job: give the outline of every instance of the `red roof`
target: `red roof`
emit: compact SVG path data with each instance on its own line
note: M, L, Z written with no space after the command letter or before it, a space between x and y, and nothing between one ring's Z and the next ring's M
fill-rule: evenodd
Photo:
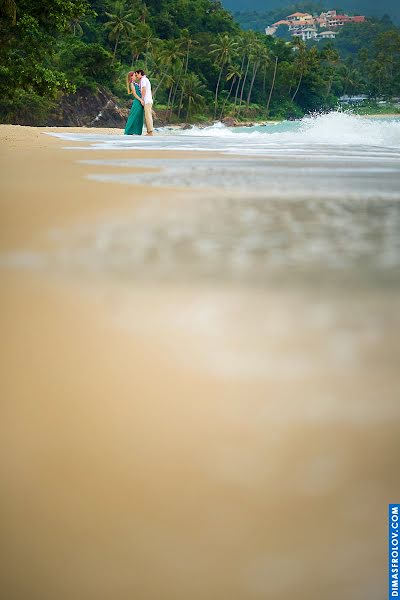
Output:
M308 21L306 21L299 20L295 22L296 27L297 26L308 25L314 24L309 22L311 21L306 20Z

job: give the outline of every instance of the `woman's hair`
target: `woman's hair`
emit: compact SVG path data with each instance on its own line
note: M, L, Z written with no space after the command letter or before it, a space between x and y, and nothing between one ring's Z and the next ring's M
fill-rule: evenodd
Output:
M132 92L130 85L131 83L131 79L132 77L135 73L133 71L129 71L131 72L128 72L126 80L128 94L131 94Z

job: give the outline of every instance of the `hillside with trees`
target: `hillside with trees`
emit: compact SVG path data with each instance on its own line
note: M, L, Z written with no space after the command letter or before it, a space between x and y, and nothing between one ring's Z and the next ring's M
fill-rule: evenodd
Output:
M0 118L2 122L33 124L101 125L111 105L116 124L121 124L131 101L126 92L126 74L132 67L145 69L152 81L155 98L155 109L165 122L202 121L231 117L237 120L298 117L310 111L331 109L337 105L337 97L344 93L364 93L373 98L389 98L400 95L400 31L387 20L364 24L369 43L364 46L359 37L361 28L341 37L342 47L307 45L298 40L287 42L252 31L243 31L218 0L61 0L50 4L44 0L0 0Z
M332 9L339 8L346 12L352 12L356 14L362 14L372 17L380 18L386 14L390 16L394 22L400 23L400 2L397 0L342 0L338 2L333 2L330 0L320 0L319 3L322 4L324 9ZM223 5L229 10L233 12L253 12L264 13L287 6L289 4L287 0L223 0Z

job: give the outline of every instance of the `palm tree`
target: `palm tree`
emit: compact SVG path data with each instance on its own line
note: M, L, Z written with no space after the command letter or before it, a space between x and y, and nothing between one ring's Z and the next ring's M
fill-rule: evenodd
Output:
M14 0L0 0L0 12L1 12L11 19L13 25L17 24L16 23L16 1Z
M306 72L307 68L307 52L305 43L299 38L296 38L293 42L294 49L298 52L297 56L296 65L297 69L299 72L299 77L297 86L295 91L291 99L293 102L300 88L303 77Z
M142 38L136 28L129 36L129 37L124 40L122 45L124 52L128 53L131 57L131 68L134 64L138 59L143 50L143 42Z
M369 91L374 98L380 98L382 95L386 74L386 69L384 63L380 60L378 55L378 60L372 60L367 63L367 74L370 81L370 86Z
M147 72L148 66L148 60L150 49L156 44L157 40L153 33L152 29L148 25L144 24L141 26L142 32L142 42L144 46L145 50L145 69Z
M394 74L399 72L400 44L400 32L392 30L394 31L387 31L380 34L375 42L375 49L378 51L377 56L382 61L386 68L387 74L389 81L393 81Z
M184 47L184 39L175 40L175 55L180 66L180 71L175 83L175 86L172 98L171 105L171 112L170 117L172 114L173 108L175 105L175 101L178 90L180 85L184 70L184 60L182 60L185 54Z
M73 35L82 36L83 34L83 29L81 25L81 19L79 18L75 18L70 21L69 25L69 29L72 31Z
M182 63L179 59L178 61L172 62L167 74L166 73L165 82L167 89L169 88L169 93L167 103L166 118L169 123L172 117L173 107L173 94L176 87L179 83L180 78L182 74Z
M254 48L254 59L252 75L251 81L247 98L246 106L248 110L250 102L255 79L260 66L263 60L268 61L268 55L265 46L258 43Z
M156 40L151 29L148 25L141 23L137 23L134 27L132 31L125 35L123 43L125 49L128 50L132 58L132 67L134 62L138 60L140 56L143 56L147 67L147 59L146 57L147 53L156 41Z
M343 95L348 95L354 94L355 90L362 84L360 72L356 68L347 65L343 65L342 70L342 74L341 72L343 83Z
M268 48L264 46L263 59L262 57L263 71L263 86L262 88L263 92L264 97L266 93L266 79L268 67L270 63L270 52Z
M104 24L104 28L109 31L109 39L115 41L113 53L113 61L115 60L117 48L120 41L121 36L132 34L134 30L133 20L135 16L134 10L127 11L124 0L117 0L114 5L113 13L105 13L109 20Z
M199 77L194 73L189 73L183 80L183 85L184 99L187 104L186 121L190 120L189 119L190 113L192 106L196 106L200 105L204 102L204 98L202 93L205 89L205 85L201 81Z
M243 99L243 95L251 60L252 60L254 47L256 43L256 34L252 31L245 32L243 37L244 49L244 55L247 59L246 67L242 83L239 101L238 114L240 112Z
M154 87L153 96L154 97L166 78L170 67L172 63L170 54L164 44L163 46L159 46L155 53L153 51L153 57L156 67L157 85Z
M217 57L217 65L220 67L219 74L215 91L214 112L214 119L216 118L218 98L219 89L223 71L226 64L229 60L238 46L237 42L233 39L227 34L219 34L217 38L217 42L211 45L210 54L215 54Z
M226 81L231 81L231 85L227 96L224 101L221 111L219 119L222 119L226 104L230 97L235 83L241 76L241 72L239 66L233 64L229 64L227 75L226 77Z
M138 13L139 20L144 24L146 23L146 20L149 15L149 10L146 3L140 3L140 7Z
M154 97L163 83L167 86L167 90L176 80L176 77L170 77L171 70L178 61L179 63L180 75L182 71L182 60L181 62L182 52L177 45L175 40L167 40L161 41L160 42L153 57L155 62L157 75L159 78L153 93ZM174 72L177 76L176 68Z
M273 77L269 94L267 102L266 111L268 117L270 104L274 88L276 79L276 76L278 64L278 56L275 56L275 63L274 68Z
M242 64L239 70L238 71L237 85L236 86L234 101L234 111L236 110L236 106L237 104L240 86L244 73L243 71L244 57L245 57L243 54L242 60Z
M323 60L327 63L328 78L326 94L326 99L329 97L335 73L334 67L340 61L340 56L338 52L332 44L328 44L321 52L320 57ZM311 50L317 50L313 48L309 51L311 55Z
M190 50L192 46L197 45L198 45L198 42L190 38L188 30L183 30L185 33L184 38L185 36L186 42L186 53L184 71L184 77L187 75L189 59ZM178 115L178 119L179 119L181 111L183 97L183 93L184 91L182 86L182 88L181 95L179 104Z
M236 110L236 106L239 93L240 86L244 73L244 65L246 57L246 48L245 33L244 33L238 37L238 46L242 48L241 56L241 63L239 71L239 76L237 80L237 84L235 92L234 103L234 110Z

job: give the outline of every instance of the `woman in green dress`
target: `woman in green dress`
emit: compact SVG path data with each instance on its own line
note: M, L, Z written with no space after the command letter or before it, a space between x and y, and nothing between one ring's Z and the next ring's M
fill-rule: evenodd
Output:
M124 133L126 135L142 135L144 114L144 108L141 102L141 94L139 85L136 82L136 76L134 72L129 72L127 76L127 84L128 94L132 94L134 98L129 116L126 125Z

